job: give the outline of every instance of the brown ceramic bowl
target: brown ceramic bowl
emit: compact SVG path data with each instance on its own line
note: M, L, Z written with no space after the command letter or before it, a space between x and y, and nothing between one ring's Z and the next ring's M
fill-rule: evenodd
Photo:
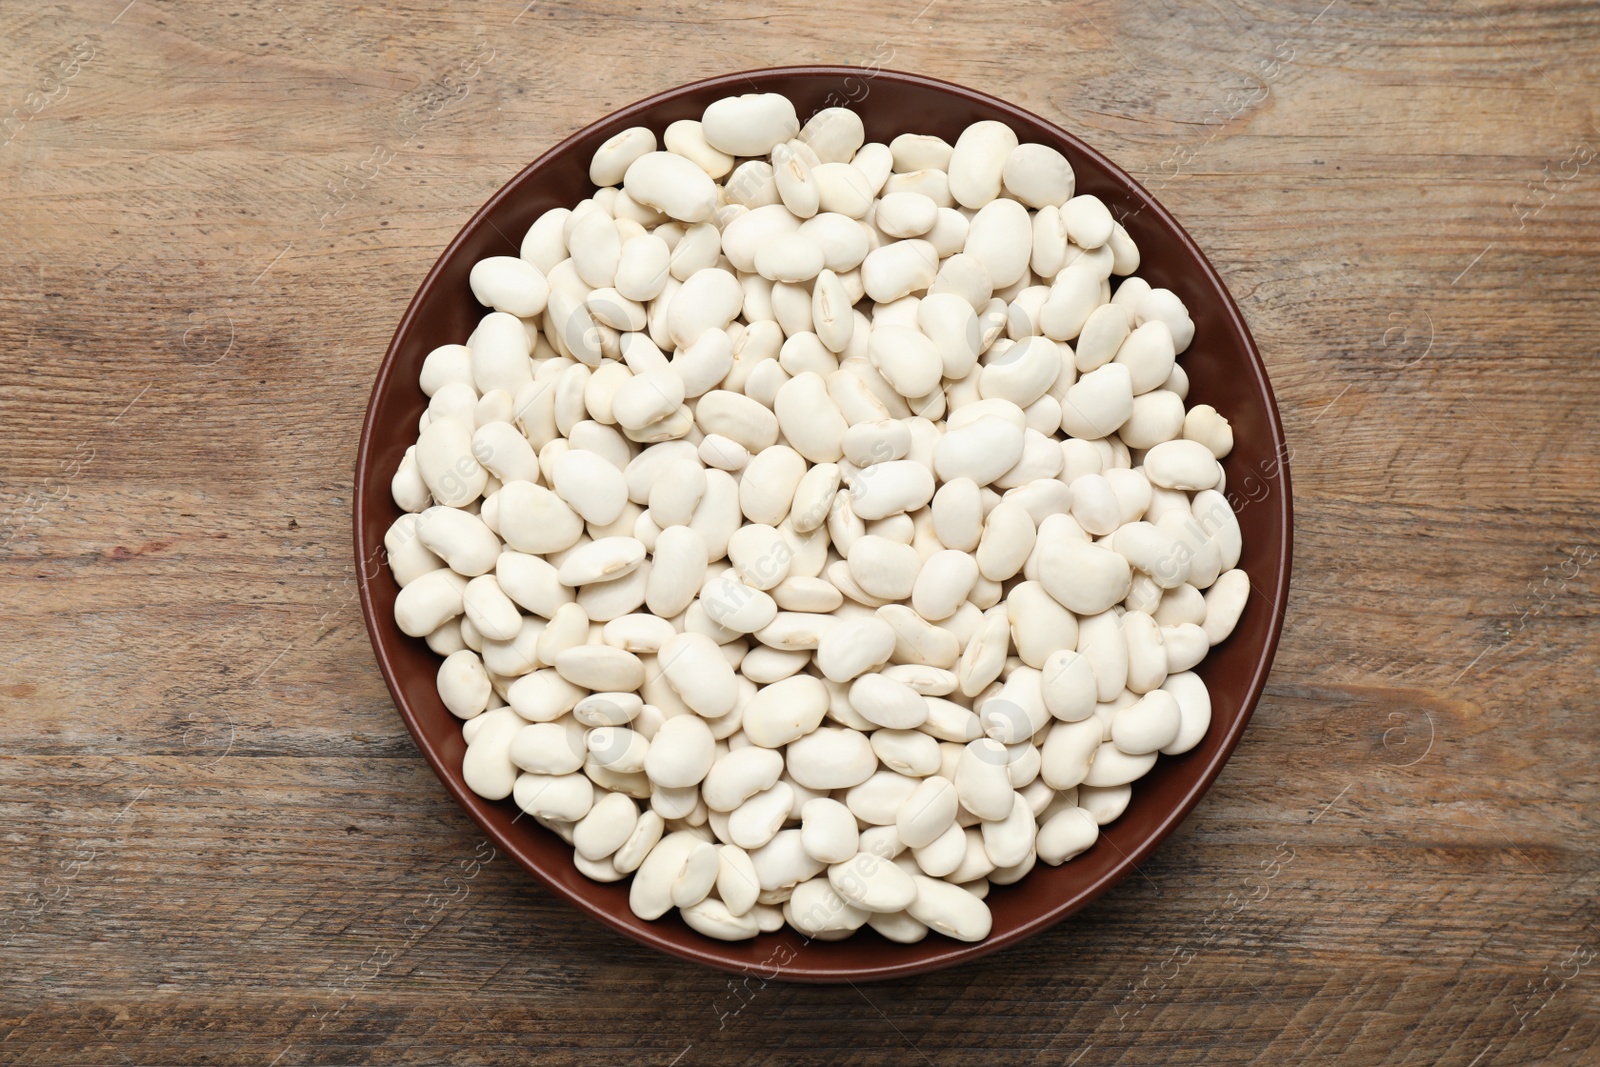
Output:
M1073 135L1015 106L969 89L912 74L847 67L791 67L727 75L679 87L626 107L571 136L524 169L473 216L430 270L402 318L377 375L360 440L354 499L354 539L363 608L379 666L417 744L450 793L500 848L575 907L646 945L710 966L810 982L883 979L948 967L1009 946L1069 916L1110 889L1151 853L1193 808L1231 754L1264 687L1280 633L1291 567L1291 500L1283 433L1264 367L1241 314L1212 266L1174 218L1128 175ZM869 140L885 141L902 132L937 134L953 142L964 126L981 119L1003 120L1026 142L1046 143L1065 153L1076 171L1078 192L1099 195L1125 223L1143 253L1139 276L1182 297L1196 324L1195 341L1181 360L1192 382L1188 403L1210 403L1231 420L1237 443L1224 465L1244 539L1243 566L1256 591L1234 635L1211 652L1199 669L1213 696L1213 722L1201 745L1180 757L1165 757L1135 785L1132 802L1090 850L1059 868L1040 866L1019 883L990 893L994 929L986 941L967 945L934 934L914 946L891 943L867 929L842 942L808 942L791 929L732 944L703 937L673 915L654 922L641 921L627 907L628 883L597 884L575 871L569 846L505 802L485 802L463 785L461 724L444 708L434 688L439 659L422 641L401 634L392 616L397 587L383 561L383 533L400 514L389 493L390 478L408 445L414 443L425 400L417 381L424 357L434 346L464 341L483 311L467 287L470 266L488 255L517 255L521 238L540 212L574 204L592 192L586 170L594 149L623 128L643 124L660 133L673 120L698 117L715 98L754 91L778 92L792 99L803 119L821 107L847 103L863 117Z

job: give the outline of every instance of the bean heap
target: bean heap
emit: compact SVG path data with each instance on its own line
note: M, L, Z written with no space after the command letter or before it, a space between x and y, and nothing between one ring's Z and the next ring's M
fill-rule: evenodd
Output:
M1221 489L1232 429L1211 406L1185 407L1189 379L1177 362L1195 328L1178 296L1136 278L1140 250L1098 197L1078 194L1068 159L992 120L971 124L954 143L913 133L870 144L855 112L829 107L801 125L788 98L757 93L715 101L698 120L619 132L592 157L593 197L538 217L515 256L491 256L472 267L470 289L488 311L466 341L432 350L420 374L429 407L391 485L403 514L386 536L400 628L442 655L437 692L465 726L464 780L482 798L507 798L572 845L577 869L598 882L631 878L630 907L646 920L676 909L694 930L733 940L790 925L808 938L839 939L866 925L893 941L985 938L992 927L986 892L1088 850L1159 757L1195 747L1210 725L1210 696L1192 668L1233 629L1248 596L1238 525Z

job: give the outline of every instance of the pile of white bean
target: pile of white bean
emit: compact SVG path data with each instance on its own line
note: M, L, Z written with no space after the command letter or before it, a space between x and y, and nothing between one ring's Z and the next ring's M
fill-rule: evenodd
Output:
M894 941L988 936L987 891L1089 849L1160 754L1189 751L1210 725L1210 695L1191 669L1234 628L1250 590L1218 460L1233 447L1230 424L1208 405L1185 410L1188 379L1176 361L1195 331L1181 300L1134 277L1140 251L1096 196L1076 195L1069 161L992 120L970 125L953 145L929 135L868 144L858 115L832 107L802 125L784 96L728 97L657 135L641 126L615 135L592 158L593 198L539 216L515 256L477 262L469 283L487 313L464 344L434 349L420 373L429 406L391 486L403 513L386 537L400 628L443 656L437 691L465 727L464 781L483 798L507 798L573 845L577 869L600 882L632 877L630 907L645 920L678 908L690 927L715 938L742 939L789 924L809 938L840 939L866 924Z

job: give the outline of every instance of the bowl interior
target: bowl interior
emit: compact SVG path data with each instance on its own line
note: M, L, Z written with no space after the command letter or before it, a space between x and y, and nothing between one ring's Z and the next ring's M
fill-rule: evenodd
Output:
M865 980L926 971L997 950L1064 918L1110 888L1156 847L1198 801L1234 747L1264 684L1277 643L1287 591L1291 545L1290 493L1281 426L1265 371L1241 315L1213 269L1175 220L1127 175L1073 136L1022 110L983 94L916 75L845 67L796 67L728 75L671 90L618 111L567 139L510 180L463 228L424 280L402 319L378 373L362 433L356 474L354 535L362 602L377 659L399 710L427 759L457 801L500 848L576 907L645 944L704 964L802 981ZM400 513L387 488L426 404L417 380L424 356L437 345L464 341L483 312L467 287L470 267L486 255L517 255L522 235L543 210L573 205L593 192L586 171L594 149L619 130L639 124L660 132L673 120L698 117L708 103L723 96L756 91L783 93L794 101L802 120L824 106L846 105L861 114L869 140L885 141L902 132L937 134L951 141L974 120L999 119L1026 141L1049 144L1066 154L1076 171L1078 192L1099 195L1125 225L1143 253L1138 276L1180 295L1196 323L1195 341L1180 360L1192 381L1188 404L1210 403L1233 422L1236 446L1223 464L1245 542L1241 565L1256 590L1236 631L1197 668L1213 696L1213 722L1201 745L1179 757L1165 757L1136 785L1127 810L1089 851L1057 869L1040 865L1019 884L992 890L993 933L984 943L962 944L934 935L912 946L889 943L867 929L842 942L810 942L791 930L728 944L700 936L674 915L652 923L637 919L627 906L627 883L596 884L575 871L569 845L520 814L511 801L487 802L465 788L459 771L465 747L458 721L443 707L434 687L439 659L423 642L401 634L392 617L397 588L383 559L383 534Z

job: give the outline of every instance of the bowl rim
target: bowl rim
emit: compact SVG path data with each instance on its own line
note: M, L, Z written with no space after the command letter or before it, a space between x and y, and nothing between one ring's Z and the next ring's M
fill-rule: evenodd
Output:
M799 76L891 81L935 90L995 111L1002 117L1044 127L1132 193L1199 265L1202 278L1222 297L1218 307L1245 352L1249 379L1266 401L1265 413L1282 491L1249 505L1275 507L1284 540L1270 579L1271 619L1266 639L1244 690L1238 715L1192 785L1132 850L1123 851L1118 865L1053 906L1010 929L977 942L953 942L933 956L863 967L844 967L796 959L770 978L806 983L873 981L922 974L972 961L1014 945L1058 923L1110 891L1170 836L1208 791L1234 751L1259 702L1276 655L1286 612L1294 539L1290 457L1278 406L1264 363L1243 315L1213 264L1177 219L1136 179L1070 131L1015 104L959 84L908 71L854 66L806 64L743 70L684 83L634 101L575 130L512 176L464 223L419 284L398 323L379 366L362 422L355 468L352 530L360 603L374 655L396 707L426 761L459 806L495 844L559 898L633 940L678 958L738 974L748 974L748 965L724 958L717 949L726 943L703 937L685 940L650 923L632 925L547 875L519 843L488 823L479 810L495 803L473 795L435 746L427 740L378 629L369 564L383 544L368 545L362 537L373 492L388 492L386 478L370 483L366 475L376 435L378 400L390 387L400 341L413 327L424 299L466 240L503 201L513 196L529 172L570 149L598 126L623 123L685 96L725 87L733 94L749 91L764 79Z

